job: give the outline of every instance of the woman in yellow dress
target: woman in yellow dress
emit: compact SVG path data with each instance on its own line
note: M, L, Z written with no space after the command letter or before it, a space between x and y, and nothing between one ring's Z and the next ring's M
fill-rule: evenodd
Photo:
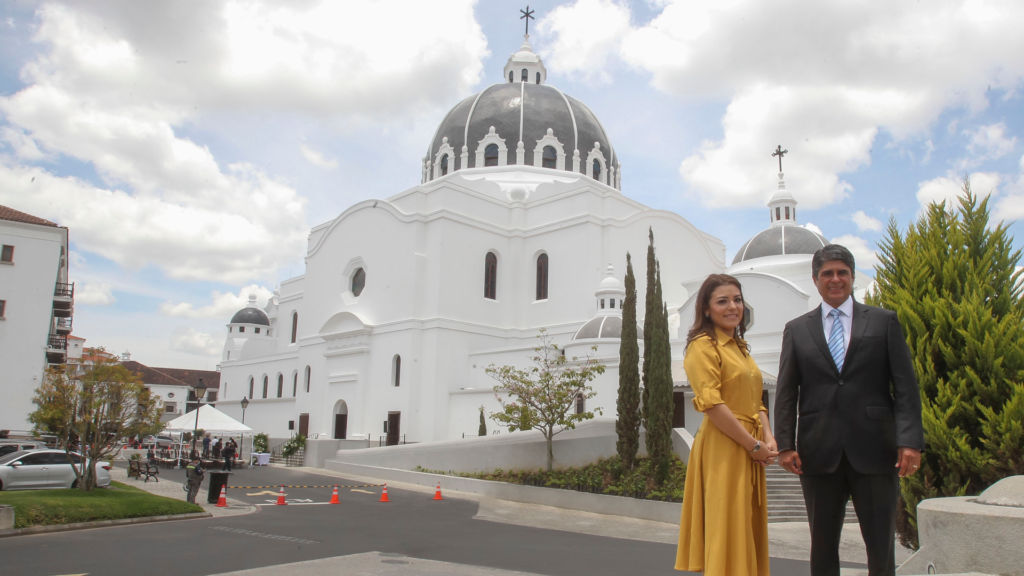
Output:
M714 274L706 279L698 294L694 324L688 334L684 367L695 396L692 404L705 416L693 444L687 470L676 564L676 570L702 572L707 576L769 576L765 466L772 464L778 455L776 442L771 432L766 409L762 402L762 376L744 341L744 302L740 284L732 275Z

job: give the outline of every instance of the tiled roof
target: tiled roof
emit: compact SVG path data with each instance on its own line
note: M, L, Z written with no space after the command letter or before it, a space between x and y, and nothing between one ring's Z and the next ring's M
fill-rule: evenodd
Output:
M0 220L5 220L55 227L60 227L56 223L1 205L0 206Z
M130 370L139 374L145 384L155 384L188 387L194 386L199 378L203 378L205 386L210 389L219 389L220 379L220 372L204 370L195 370L171 368L155 368L144 365L132 359L121 364Z

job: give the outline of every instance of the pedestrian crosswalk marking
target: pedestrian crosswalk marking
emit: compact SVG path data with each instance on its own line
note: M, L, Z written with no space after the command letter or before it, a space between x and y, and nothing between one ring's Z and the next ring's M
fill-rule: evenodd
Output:
M352 489L351 492L358 492L368 494L373 494L375 495L377 493L373 492L364 490L356 489Z

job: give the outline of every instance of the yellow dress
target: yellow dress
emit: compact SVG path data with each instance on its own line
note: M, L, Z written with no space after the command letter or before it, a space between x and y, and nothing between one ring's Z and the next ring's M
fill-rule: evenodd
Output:
M710 419L705 417L695 438L687 469L676 563L676 570L704 572L705 576L769 576L765 468L752 460L744 448L720 431ZM693 403L696 410L702 412L718 404L726 404L744 427L757 439L764 440L759 411L765 409L761 402L762 375L754 360L742 352L737 341L717 330L717 347L707 335L693 340L686 351L684 367L695 396Z

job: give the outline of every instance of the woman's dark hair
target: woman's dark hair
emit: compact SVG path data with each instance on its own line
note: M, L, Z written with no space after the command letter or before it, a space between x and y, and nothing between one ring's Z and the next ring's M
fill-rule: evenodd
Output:
M686 346L701 335L707 335L716 346L718 338L715 334L715 326L710 317L710 300L713 292L719 287L725 285L732 285L738 288L742 299L742 287L739 281L733 276L724 274L711 274L706 279L699 290L696 300L694 321L687 335ZM741 321L737 327L734 336L739 342L741 351L748 352L749 347L744 340L745 332L745 322ZM745 299L743 300L745 313L746 309Z

